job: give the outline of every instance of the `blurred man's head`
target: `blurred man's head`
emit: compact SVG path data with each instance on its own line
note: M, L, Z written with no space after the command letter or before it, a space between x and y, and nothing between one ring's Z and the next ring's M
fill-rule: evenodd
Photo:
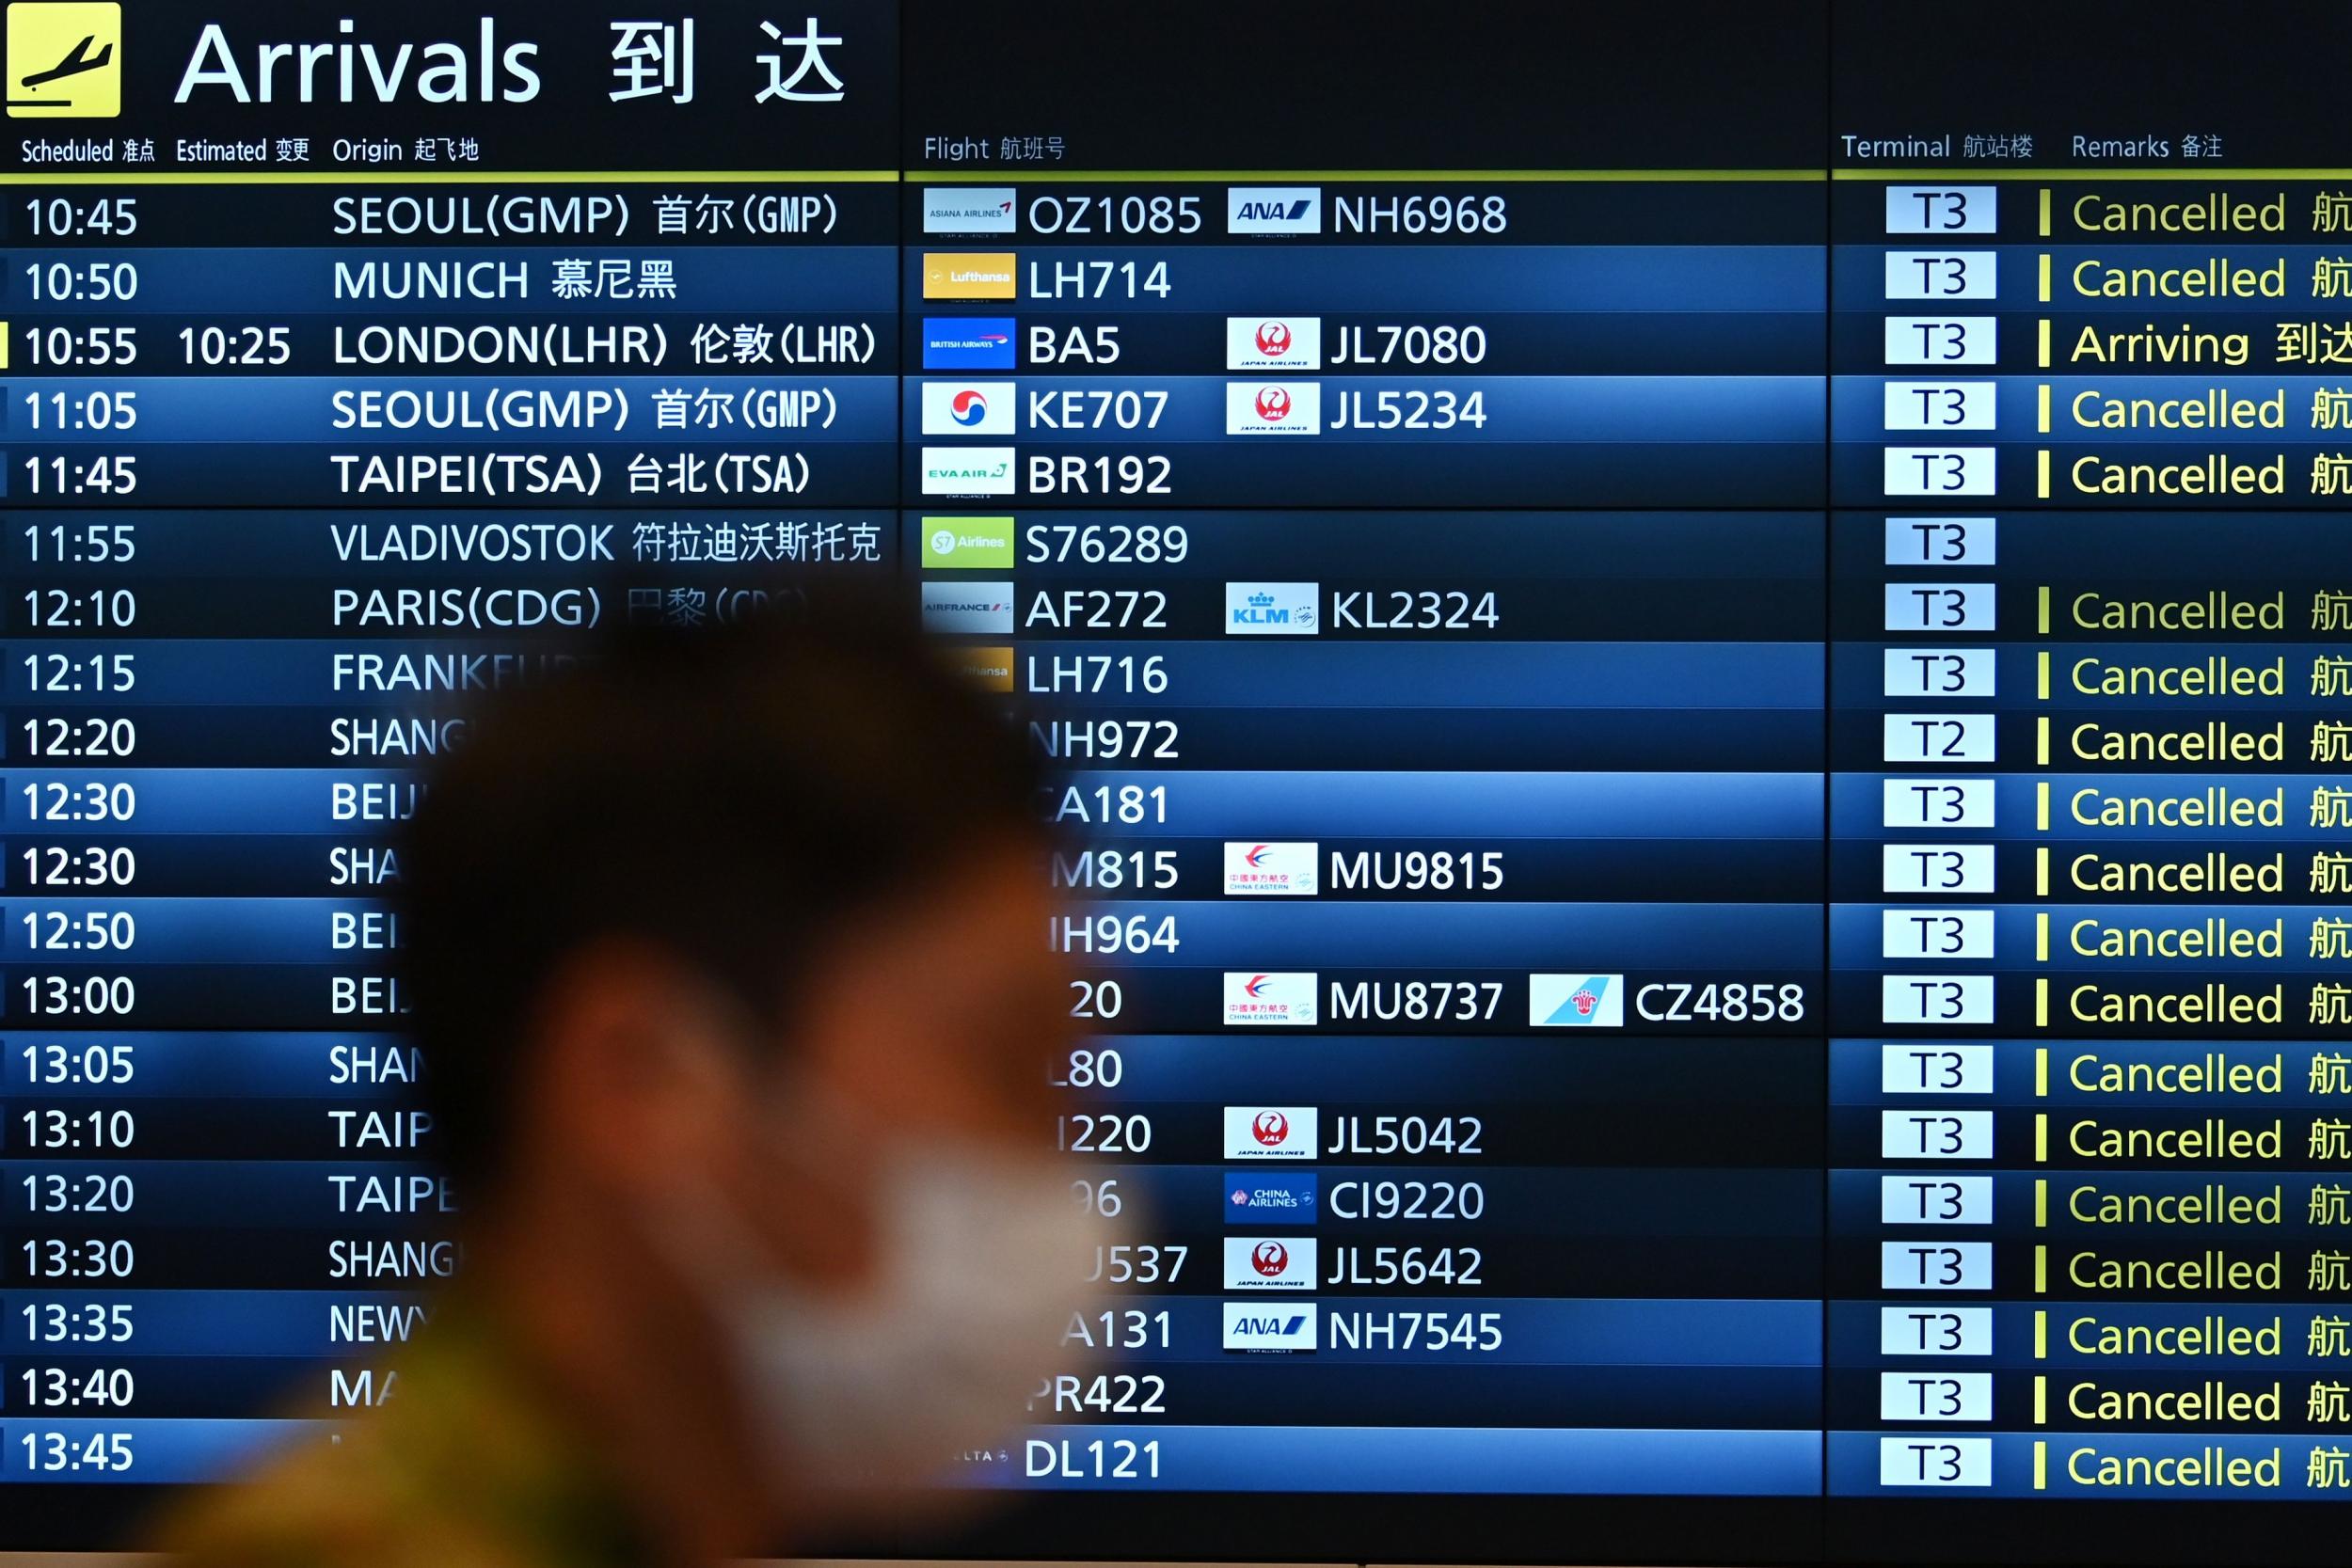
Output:
M632 641L487 709L427 792L404 864L414 1013L445 1164L469 1208L497 1227L605 1228L612 1243L555 1256L632 1271L612 1289L670 1292L707 1309L755 1419L800 1474L835 1481L871 1473L946 1445L911 1411L866 1411L898 1380L956 1419L1002 1396L1004 1351L986 1352L969 1334L1026 1335L1047 1291L1075 1285L1071 1196L1040 1164L1052 1122L1047 1067L1069 1026L1066 981L1050 955L1034 774L1021 738L909 631L879 615L821 630L769 626Z

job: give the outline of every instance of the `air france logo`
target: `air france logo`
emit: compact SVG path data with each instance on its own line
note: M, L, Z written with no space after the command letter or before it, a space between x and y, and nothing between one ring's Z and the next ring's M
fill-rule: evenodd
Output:
M1232 435L1314 435L1320 432L1320 384L1315 382L1278 383L1228 382L1226 430Z
M948 581L926 581L921 588L921 619L925 631L947 634L1009 635L1013 629L1012 583Z
M1311 1291L1316 1287L1317 1243L1313 1237L1228 1237L1223 1240L1226 1289L1236 1291Z
M1269 372L1320 369L1322 365L1320 319L1312 317L1297 318L1228 317L1227 361L1229 370Z
M1311 234L1321 233L1320 187L1231 187L1228 192L1227 233L1240 235L1279 234Z
M1615 974L1534 974L1530 976L1530 1026L1534 1027L1581 1027L1607 1028L1623 1027L1623 975Z
M925 435L1011 436L1014 432L1015 388L1012 383L927 382L922 385L922 428Z
M1223 1302L1222 1341L1224 1350L1263 1353L1310 1353L1316 1349L1318 1333L1316 1306L1309 1304L1274 1309L1253 1303Z
M1224 844L1224 892L1231 896L1313 896L1319 893L1318 869L1319 845L1313 842L1257 842L1234 841Z
M1236 1160L1312 1160L1317 1156L1318 1112L1316 1107L1271 1106L1228 1106L1223 1109L1227 1158Z
M1316 1022L1317 974L1301 972L1228 972L1224 977L1224 1022L1230 1026L1311 1026Z

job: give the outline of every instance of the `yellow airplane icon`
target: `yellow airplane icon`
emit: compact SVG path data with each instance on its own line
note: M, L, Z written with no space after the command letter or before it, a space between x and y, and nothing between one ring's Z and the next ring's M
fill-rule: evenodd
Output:
M10 118L113 118L120 112L120 19L119 0L15 0L7 6L7 111Z

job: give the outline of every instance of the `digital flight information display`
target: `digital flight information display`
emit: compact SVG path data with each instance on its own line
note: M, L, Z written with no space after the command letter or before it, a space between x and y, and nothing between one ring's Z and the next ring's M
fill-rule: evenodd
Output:
M2328 63L2352 49L2340 4L1313 4L7 0L0 198L0 1547L103 1546L289 1438L366 1421L461 1254L402 1017L395 837L471 698L537 677L584 632L728 623L769 605L882 586L1015 715L1045 768L1074 1019L1053 1140L1094 1212L1151 1217L1098 1258L1112 1305L1077 1315L1009 1442L960 1460L959 1480L1024 1496L963 1536L857 1543L863 1551L1374 1561L2340 1561L2352 1515L2352 138Z

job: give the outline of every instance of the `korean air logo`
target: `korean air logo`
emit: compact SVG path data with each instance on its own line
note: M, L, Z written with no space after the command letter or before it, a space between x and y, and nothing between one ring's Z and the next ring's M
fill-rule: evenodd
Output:
M1226 431L1232 435L1312 435L1320 432L1320 384L1316 382L1286 382L1263 383L1228 382Z
M1320 319L1313 318L1228 317L1227 322L1227 366L1231 370L1266 372L1321 369L1322 363Z
M1222 1345L1226 1351L1266 1353L1311 1353L1316 1349L1318 1337L1317 1307L1310 1304L1276 1308L1247 1302L1225 1302L1223 1307Z
M1311 972L1228 972L1224 977L1224 1022L1230 1026L1311 1026L1316 1021L1316 994L1320 976Z
M1224 891L1228 896L1315 896L1319 892L1319 844L1312 842L1263 842L1232 841L1224 844Z
M1313 1237L1228 1237L1223 1240L1226 1289L1236 1291L1311 1291L1316 1287L1317 1243Z
M1240 1173L1227 1173L1226 1219L1231 1223L1277 1217L1286 1224L1314 1224L1317 1211L1318 1185L1316 1177L1310 1173L1278 1178Z
M1533 974L1530 977L1530 1027L1623 1027L1624 976L1620 974Z
M924 325L923 366L925 370L1011 370L1016 365L1016 321L1012 318L925 318Z
M1320 187L1231 187L1228 192L1227 233L1241 235L1321 233Z
M929 495L973 496L1012 495L1015 489L1014 451L1010 447L921 448L922 493Z
M1008 234L1016 230L1016 191L1010 187L931 187L924 195L924 232L929 233Z
M1311 636L1319 632L1318 610L1319 584L1310 582L1227 582L1225 629L1226 635L1278 636Z
M924 581L921 590L921 619L925 631L945 634L1008 635L1013 631L1013 585L1009 582Z
M1314 1107L1277 1106L1226 1106L1223 1113L1227 1159L1238 1160L1311 1160L1317 1157L1318 1110Z
M922 430L925 435L1011 436L1014 432L1014 384L1008 382L977 383L928 382L922 386Z

